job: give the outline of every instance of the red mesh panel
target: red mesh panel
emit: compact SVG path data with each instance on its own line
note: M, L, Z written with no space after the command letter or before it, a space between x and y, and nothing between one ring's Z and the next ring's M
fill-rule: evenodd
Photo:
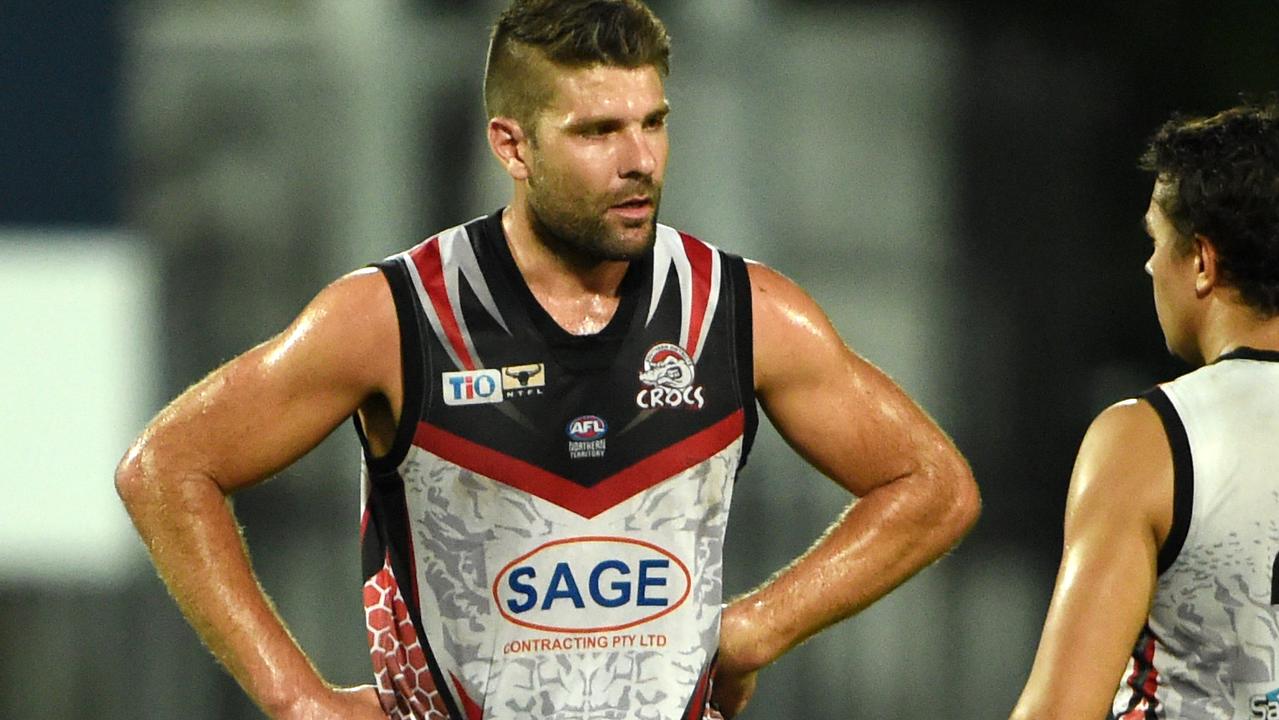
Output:
M379 698L383 709L391 720L448 720L448 713L443 699L435 686L423 647L419 641L398 585L391 571L388 556L381 570L365 582L363 594L370 652Z

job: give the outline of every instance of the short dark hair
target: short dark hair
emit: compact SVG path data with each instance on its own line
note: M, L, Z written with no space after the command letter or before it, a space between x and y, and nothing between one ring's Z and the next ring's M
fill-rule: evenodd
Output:
M1186 248L1194 234L1207 236L1217 250L1224 282L1240 291L1242 301L1268 318L1279 314L1279 96L1273 94L1264 99L1249 101L1209 117L1176 115L1159 128L1139 161L1142 169L1152 172L1174 192L1156 199L1181 236Z
M487 117L508 116L527 124L549 100L550 85L542 78L536 77L534 53L559 66L581 68L602 65L630 68L655 67L664 78L669 72L670 41L665 26L641 0L514 0L493 25L484 83L484 99Z

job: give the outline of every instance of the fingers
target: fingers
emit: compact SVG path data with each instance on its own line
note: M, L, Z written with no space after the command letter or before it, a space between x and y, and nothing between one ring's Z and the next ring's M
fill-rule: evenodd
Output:
M712 699L710 703L710 708L712 712L718 713L718 717L724 720L730 720L741 712L746 707L756 688L757 680L757 674L752 672L740 675L728 674L723 673L722 668L717 673L712 688ZM712 718L717 716L707 714Z

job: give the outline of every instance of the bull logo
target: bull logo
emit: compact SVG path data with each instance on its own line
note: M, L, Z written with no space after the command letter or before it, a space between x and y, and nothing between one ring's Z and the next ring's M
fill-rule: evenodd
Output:
M503 367L501 377L503 389L508 397L524 397L542 394L546 381L545 366L541 363L536 363Z

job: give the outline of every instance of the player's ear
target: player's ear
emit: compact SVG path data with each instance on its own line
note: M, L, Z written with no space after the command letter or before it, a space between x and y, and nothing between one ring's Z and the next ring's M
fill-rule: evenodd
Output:
M1219 283L1219 265L1217 252L1214 244L1210 238L1202 234L1196 234L1193 238L1196 268L1195 288L1197 296L1201 298L1207 296Z
M528 159L529 139L519 122L509 117L498 116L490 119L488 126L488 140L492 151L508 174L515 180L526 180L530 174Z

